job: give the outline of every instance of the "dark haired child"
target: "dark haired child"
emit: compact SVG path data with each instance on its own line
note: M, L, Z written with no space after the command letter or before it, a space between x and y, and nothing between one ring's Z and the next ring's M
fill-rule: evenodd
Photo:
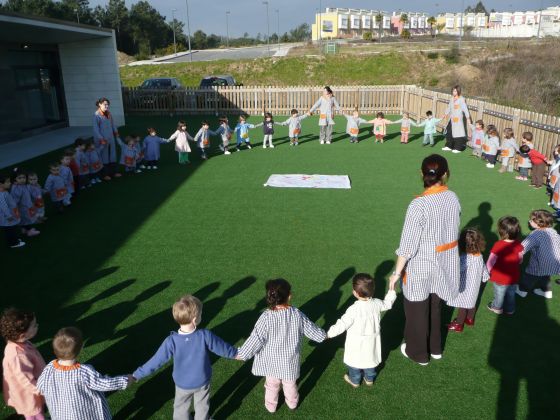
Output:
M26 245L18 236L18 226L21 220L18 207L17 206L9 191L11 186L11 177L3 174L0 178L0 226L4 232L7 244L11 248L18 248Z
M352 115L344 115L347 120L346 132L350 137L350 143L358 143L359 126L368 122L368 121L359 117L359 112L357 108L353 110Z
M82 190L90 186L89 179L89 161L86 155L86 140L79 138L74 141L75 153L75 160L78 166L79 173L78 178L78 182L76 188ZM106 176L105 179L110 181L110 177Z
M243 143L249 149L251 149L249 130L255 128L259 127L263 124L255 124L257 125L247 123L247 117L244 115L239 115L239 122L234 130L237 133L236 151L240 152L240 147Z
M214 131L210 130L208 121L202 121L201 127L195 136L194 141L196 142L201 154L201 158L204 160L208 159L206 151L210 148L210 135L218 135Z
M517 180L526 181L528 180L529 169L533 167L529 155L531 149L529 145L523 144L519 149L518 164L519 174L516 178Z
M37 174L33 172L29 172L27 176L28 181L27 186L31 195L37 214L37 221L40 223L46 221L48 217L45 217L45 208L43 196L45 192L39 183Z
M15 169L13 177L13 181L10 193L14 201L18 208L19 214L21 219L20 224L22 233L30 237L36 236L40 234L39 230L35 229L34 224L37 223L37 212L29 189L27 185L27 176L25 172Z
M209 420L210 385L212 373L210 353L227 358L234 359L237 354L237 350L207 329L197 328L201 321L203 304L199 299L191 295L185 295L175 302L172 309L173 317L179 325L179 329L165 339L153 357L133 373L133 377L138 380L148 376L159 369L172 358L173 362L173 379L175 383L175 397L173 415L173 419L190 419L189 411L192 399L194 399L195 420Z
M45 366L45 361L39 352L31 342L38 330L36 318L33 312L19 310L14 308L5 309L0 319L0 328L2 337L6 340L3 362L3 394L6 405L13 407L19 415L24 416L26 420L44 420L43 410L44 400L37 388L37 381Z
M124 166L126 173L139 173L142 171L137 167L138 159L138 151L136 146L137 140L137 136L131 135L126 137L124 143L118 136L117 142L121 148L120 164Z
M265 386L265 408L272 413L276 411L280 387L282 386L286 404L292 410L296 408L299 400L299 395L296 382L300 374L300 364L302 341L304 335L313 341L320 342L324 341L326 337L325 331L314 324L299 310L290 305L291 295L291 285L283 279L267 280L266 287L266 298L269 308L263 312L257 321L251 334L238 351L238 359L245 360L255 357L252 369L253 375L266 377Z
M481 232L475 228L467 228L461 232L459 239L460 274L459 293L457 297L447 302L449 306L458 308L457 318L452 321L448 326L448 331L462 332L465 324L474 327L476 310L476 303L480 288L482 282L487 282L489 278L489 274L485 265L482 254L485 249L485 239Z
M432 111L426 111L426 119L420 123L415 124L418 128L424 126L424 137L423 141L422 146L426 146L429 144L432 148L434 145L434 136L437 132L437 125L442 119L433 117Z
M504 137L502 143L500 147L501 165L499 172L503 173L509 170L510 167L513 172L513 165L510 165L512 157L513 158L518 148L517 142L514 137L513 129L509 128L504 128Z
M111 413L104 392L120 390L124 389L130 384L134 382L132 375L112 377L104 376L97 372L91 365L79 363L77 359L83 347L82 333L75 327L67 327L59 330L54 337L52 345L56 358L47 365L41 374L37 382L37 388L44 397L52 419L111 419Z
M90 184L94 184L102 182L100 175L104 167L100 156L93 142L87 142L85 151L89 164L89 168Z
M403 114L402 118L394 122L396 124L400 123L401 125L400 134L401 132L401 144L408 144L408 143L411 127L416 124L411 120L408 112L403 113Z
M271 149L275 147L272 141L274 133L274 122L273 117L271 113L268 112L264 114L264 119L262 124L263 126L263 148L267 148L268 145Z
M547 188L550 194L550 198L549 205L553 207L556 212L555 216L557 220L560 220L560 144L554 148L553 152L554 162L550 168L547 182L548 182Z
M490 169L494 168L497 156L498 151L500 146L500 141L497 129L493 128L489 128L487 132L487 138L483 146L483 159L487 161L486 167Z
M481 158L482 154L482 147L485 141L484 124L483 120L477 120L472 128L471 144L473 151L472 156Z
M523 143L527 145L530 149L527 153L531 162L532 166L531 185L538 189L542 188L543 184L543 180L547 164L551 164L554 162L549 162L546 156L536 150L532 145L533 137L532 133L528 132L522 133Z
M374 279L369 274L359 273L352 278L352 294L358 300L348 308L344 314L327 332L327 337L332 338L347 331L345 345L344 356L343 360L348 369L348 373L344 375L344 380L355 388L359 386L363 378L365 385L372 386L377 376L376 367L382 362L380 323L381 313L391 309L396 297L395 291L390 289L383 300L373 298L375 287Z
M386 133L386 126L394 123L394 122L385 118L383 112L378 112L375 119L369 121L367 122L373 124L373 133L375 137L375 143L379 142L383 144Z
M63 211L64 207L71 205L71 197L66 187L64 180L60 175L60 163L52 163L49 167L49 174L46 180L44 188L50 195L51 200L59 212Z
M495 243L492 248L487 263L487 268L490 274L490 280L493 284L494 290L494 300L487 305L489 310L497 314L503 314L512 315L515 311L515 295L520 276L520 267L523 257L523 245L518 239L521 233L521 229L517 218L510 216L506 216L499 219L498 224L498 231L500 240Z
M188 141L194 141L193 137L187 132L187 127L185 122L181 120L178 122L176 131L170 136L169 141L175 141L175 149L178 154L178 160L179 164L190 164L188 155L191 151Z
M554 220L553 214L546 210L536 210L531 212L529 222L530 227L533 231L522 241L523 251L524 254L530 253L530 259L520 282L517 294L522 297L526 297L527 293L536 285L537 287L532 291L537 295L550 299L552 298L551 276L560 274L560 236L553 226Z
M281 126L288 126L288 130L289 130L288 134L290 141L290 146L297 146L299 143L299 137L301 134L301 121L309 116L308 114L304 114L300 116L298 110L294 108L291 111L291 116L286 120L280 123L274 123Z
M226 155L230 155L232 153L228 149L229 143L231 139L232 134L234 131L229 125L228 117L222 116L219 120L219 127L214 132L221 137L222 142L219 146L220 150Z
M158 169L158 167L160 156L160 145L168 142L169 141L158 136L155 128L151 127L147 129L148 135L144 138L143 145L143 150L146 169Z
M75 153L71 148L65 151L63 156L60 161L60 176L64 179L65 185L69 194L73 196L75 192L75 185L73 175L70 166L71 161L75 158ZM88 175L89 173L89 161L86 156L84 150L84 155L88 164Z

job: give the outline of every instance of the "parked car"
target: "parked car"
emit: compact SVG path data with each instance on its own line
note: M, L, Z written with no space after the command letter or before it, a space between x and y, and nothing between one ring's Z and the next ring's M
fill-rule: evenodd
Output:
M144 81L140 86L141 89L164 89L166 90L183 88L179 81L175 78L152 78Z
M199 86L200 89L209 89L215 87L219 87L240 86L243 84L238 84L232 75L218 75L216 76L207 76L202 79ZM220 99L212 90L208 92L198 92L196 100L198 109L213 110L218 106Z
M229 75L219 75L217 76L207 76L202 79L199 86L200 88L204 88L218 86L216 87L229 86L240 86L243 84L238 84L235 80L233 76Z

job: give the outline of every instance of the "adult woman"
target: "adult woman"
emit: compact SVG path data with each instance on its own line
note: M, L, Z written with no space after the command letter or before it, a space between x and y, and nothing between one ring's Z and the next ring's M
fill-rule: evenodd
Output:
M313 106L308 113L309 116L319 108L320 116L319 122L320 130L320 144L331 144L333 127L335 123L333 119L334 110L340 111L340 107L338 101L333 97L333 92L329 86L324 86L323 95Z
M392 286L402 277L402 288L404 293L405 325L404 337L405 341L401 347L403 355L422 365L428 364L430 354L433 359L440 359L442 353L441 332L441 300L448 300L456 297L458 293L460 274L458 247L458 241L461 208L457 196L445 185L450 175L447 160L440 155L433 154L423 160L421 170L425 191L411 202L407 211L399 248L396 252L397 256L396 268L389 280Z
M450 118L447 125L446 146L441 149L448 152L450 150L454 153L459 153L465 150L467 142L467 133L470 133L470 128L472 124L471 118L464 97L461 96L461 87L457 85L452 88L452 94L453 96L449 103L444 119ZM465 127L465 119L468 125Z
M120 177L121 173L116 173L116 165L117 161L115 139L119 135L115 125L112 116L109 111L110 101L106 98L101 98L96 101L97 110L94 115L93 120L94 143L104 165L104 169L105 173L104 180L110 180L111 176Z

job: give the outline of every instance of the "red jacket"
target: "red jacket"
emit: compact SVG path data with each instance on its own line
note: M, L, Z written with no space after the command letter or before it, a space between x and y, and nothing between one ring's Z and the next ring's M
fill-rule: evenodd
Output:
M548 160L547 161L547 157L536 150L535 149L531 149L528 153L528 155L533 165L546 164Z
M80 175L79 174L79 168L75 159L72 159L69 165L70 168L73 175L74 176Z

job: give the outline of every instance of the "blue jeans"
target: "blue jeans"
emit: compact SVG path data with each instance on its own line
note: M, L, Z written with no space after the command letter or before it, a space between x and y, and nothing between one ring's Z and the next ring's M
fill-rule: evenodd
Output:
M517 285L501 285L493 282L494 294L494 299L491 304L493 308L498 309L503 309L504 312L509 313L513 313L515 310L515 293L517 289Z
M351 367L347 365L348 371L348 375L352 383L358 385L361 383L362 375L367 382L372 382L376 379L377 373L375 368L359 369Z
M519 171L520 176L527 178L528 176L529 170L530 169L525 167L521 167L520 166Z

